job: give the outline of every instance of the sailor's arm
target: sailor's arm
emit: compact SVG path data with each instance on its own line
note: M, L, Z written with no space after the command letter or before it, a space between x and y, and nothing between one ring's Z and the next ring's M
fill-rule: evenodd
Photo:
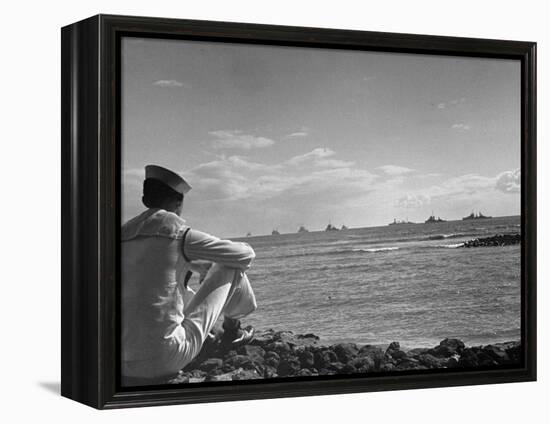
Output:
M220 264L228 267L243 270L247 270L255 257L255 252L249 244L241 242L235 242L228 240L224 240L203 232L191 229L186 234L182 246L182 252L185 258L189 261L205 260Z

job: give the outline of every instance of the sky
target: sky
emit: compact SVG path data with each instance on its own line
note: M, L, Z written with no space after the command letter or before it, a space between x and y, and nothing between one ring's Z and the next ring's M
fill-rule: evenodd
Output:
M191 227L223 237L268 234L275 228L282 233L295 232L301 224L312 230L322 230L329 222L336 226L361 227L384 225L398 218L421 223L432 213L445 219L459 219L475 210L494 217L520 214L520 61L454 57L172 40L126 38L122 45L122 215L124 221L142 212L141 193L145 164L158 164L180 173L193 188L184 198L184 218Z

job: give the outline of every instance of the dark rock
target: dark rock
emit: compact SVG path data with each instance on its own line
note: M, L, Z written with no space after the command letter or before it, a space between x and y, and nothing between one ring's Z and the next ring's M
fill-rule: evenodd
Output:
M499 364L506 364L510 362L510 359L505 349L501 347L493 345L488 345L483 348L483 352L489 356L495 361Z
M402 350L396 350L391 352L391 357L396 360L399 361L408 358L408 357L407 353Z
M227 371L223 369L223 367L219 368L217 368L213 369L208 372L208 375L219 375L228 372L233 371L231 370Z
M349 364L344 364L340 371L343 374L353 374L357 373L357 369L351 364L347 363Z
M409 370L418 369L420 365L419 361L413 358L406 357L401 360L397 362L396 368L400 370Z
M428 350L428 353L434 356L439 357L445 357L447 358L457 354L460 355L463 351L465 347L464 343L458 339L451 339L447 338L440 342L439 346L432 349Z
M232 356L224 361L224 366L230 366L236 369L239 368L253 369L254 368L254 364L252 360L247 356L243 355L234 355L236 356Z
M372 357L380 353L382 354L384 353L382 349L380 347L371 345L365 345L360 348L358 352L358 356L368 356Z
M471 348L466 348L462 353L459 360L459 367L469 368L471 367L475 367L479 366L479 361L475 350Z
M446 364L446 367L449 368L455 368L459 366L459 363L458 356L454 356L450 358L449 358Z
M478 247L499 246L503 246L519 244L521 243L521 235L516 233L517 234L499 234L489 237L473 239L468 241L464 243L462 247L467 248Z
M226 360L232 357L237 356L237 352L234 350L230 350L224 355L223 359Z
M276 369L278 368L280 360L280 357L276 352L270 351L266 353L264 357L265 365L272 367Z
M278 353L279 355L292 352L292 348L291 347L287 342L275 341L265 346L265 350L268 351L272 351Z
M190 382L190 377L187 375L181 374L176 377L171 379L166 383L170 384L186 384Z
M273 351L269 351L265 353L264 359L267 360L273 358L277 360L278 362L280 359L280 355Z
M519 343L515 343L511 346L506 348L506 353L508 354L511 363L519 363L521 360L522 351L521 348L521 344Z
M359 350L356 344L350 343L339 343L341 344L333 345L333 349L337 356L340 362L346 363L356 356L357 356Z
M315 367L319 369L323 368L330 363L338 361L337 355L331 350L326 349L324 350L319 350L314 353L314 363Z
M306 338L301 339L296 336L292 331L280 331L275 333L273 336L273 342L277 343L278 342L284 343L288 345L291 350L296 346L300 345L304 345L308 344L310 339Z
M333 375L337 373L335 371L324 368L321 368L319 371L319 375L323 376L328 375Z
M400 350L400 346L399 342L391 342L386 350L386 354L388 354L392 356L391 354L393 351L397 351Z
M375 370L375 365L374 361L371 357L367 356L362 356L364 357L358 357L352 360L350 363L356 370L358 372L363 373L370 372Z
M234 370L235 370L235 368L232 364L223 362L224 363L221 368L222 372L227 373L225 372L230 372Z
M236 351L241 355L249 357L253 363L263 365L264 361L265 350L259 346L250 345L246 345L241 347Z
M313 348L319 346L319 337L313 334L309 333L308 334L302 335L298 335L290 342L296 347Z
M262 375L261 377L256 370L241 370L240 372L236 372L232 377L232 380L247 380L262 379Z
M206 372L209 372L217 368L221 368L223 364L223 360L219 358L210 358L200 364L199 369Z
M335 372L333 373L341 373L345 366L343 363L336 361L337 362L332 362L326 365L325 368L325 369L330 370Z
M276 341L286 341L284 342L292 341L296 338L293 332L291 331L279 331L274 334L273 339Z
M445 359L436 357L428 353L425 353L418 356L418 359L420 363L428 368L441 368L445 367L447 361Z
M269 357L271 358L266 359L264 363L266 367L267 366L272 367L275 369L277 369L279 365L280 361L280 360L274 357Z
M217 375L209 375L205 381L213 381L217 382L221 381L244 380L251 380L263 378L261 377L256 370L245 370L241 368L234 370L230 372Z
M295 335L291 332L269 330L259 334L251 343L234 350L227 351L221 344L208 346L209 356L203 358L202 353L175 377L167 381L171 384L180 384L207 381L223 381L294 376L309 377L319 375L352 374L364 374L374 372L400 372L410 370L437 369L461 367L466 368L490 367L519 362L522 356L522 348L520 342L509 342L483 346L465 347L463 342L457 339L447 338L431 349L422 348L403 351L398 342L393 342L384 350L377 346L370 345L358 346L352 343L341 343L330 346L319 345L319 338L313 334Z
M319 337L312 333L306 333L308 334L300 335L295 336L300 339L311 339L317 341L321 340L320 339Z
M250 344L262 347L263 348L274 341L274 335L275 333L273 329L271 329L261 332L256 332L254 336L254 338L250 343Z
M277 367L268 366L266 365L263 372L264 378L274 378L278 377L277 371Z
M409 356L417 357L428 352L431 349L427 348L416 348L412 349L407 352Z
M290 358L281 360L277 369L277 373L281 376L288 376L297 374L301 368L299 359L292 357Z
M368 357L373 361L375 370L379 370L381 366L384 362L385 357L384 352L380 347L370 345L366 345L361 347L358 353L358 357Z
M190 371L186 374L191 378L203 378L208 374L204 371L200 370L197 369L195 370Z
M388 347L386 350L385 354L388 359L392 358L394 362L396 362L404 359L407 358L407 353L402 350L401 351L400 344L397 342L392 342Z
M314 363L315 363L314 359L314 355L309 351L302 351L299 355L300 365L301 363L302 368L310 368L314 367Z
M386 364L382 364L380 368L380 371L385 372L389 372L394 371L395 368L393 364L389 363L384 363Z

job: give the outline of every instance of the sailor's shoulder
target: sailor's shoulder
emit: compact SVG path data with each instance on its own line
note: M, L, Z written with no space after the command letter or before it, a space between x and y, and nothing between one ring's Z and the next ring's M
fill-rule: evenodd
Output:
M163 209L159 209L154 211L145 223L144 229L146 233L173 238L180 238L182 230L186 229L185 220L176 214L172 212Z
M122 239L131 239L137 236L156 236L174 238L181 238L186 228L185 220L180 217L176 214L162 209L151 209L124 224L122 228Z
M177 224L181 225L185 225L185 220L175 213L162 209L153 209L150 217L148 218L155 220L160 220L163 222L177 225Z

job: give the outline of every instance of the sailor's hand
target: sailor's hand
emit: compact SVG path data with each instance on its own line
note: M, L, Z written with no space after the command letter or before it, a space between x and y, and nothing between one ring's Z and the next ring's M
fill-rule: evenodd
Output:
M189 266L190 270L198 274L199 274L199 284L201 284L213 264L213 262L202 260L195 260L197 261L192 261Z

